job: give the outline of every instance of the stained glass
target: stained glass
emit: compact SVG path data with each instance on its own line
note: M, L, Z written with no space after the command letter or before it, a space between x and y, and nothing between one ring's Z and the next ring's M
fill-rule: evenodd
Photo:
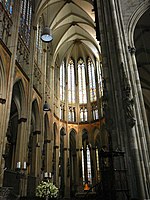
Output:
M87 103L87 98L86 85L85 70L85 64L84 64L82 59L81 58L78 62L78 74L79 90L79 104L83 104Z
M96 82L95 75L94 66L90 58L88 60L88 67L89 81L90 95L90 100L91 102L96 101L97 97L96 96Z

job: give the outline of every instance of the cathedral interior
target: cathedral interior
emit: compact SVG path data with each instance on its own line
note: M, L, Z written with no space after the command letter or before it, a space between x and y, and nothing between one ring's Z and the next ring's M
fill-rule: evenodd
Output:
M42 199L36 197L36 188L42 180L51 181L59 190L59 199L70 199L79 200L83 199L108 200L142 200L150 199L150 135L149 131L150 125L150 0L144 0L11 0L0 0L0 196L0 200L29 199Z

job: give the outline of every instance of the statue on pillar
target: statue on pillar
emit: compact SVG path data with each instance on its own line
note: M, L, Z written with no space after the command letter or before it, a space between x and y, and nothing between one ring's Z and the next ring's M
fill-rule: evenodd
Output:
M125 74L123 63L122 64L122 74L121 72L122 78L122 85L123 91L122 93L123 105L125 113L126 119L128 123L128 124L131 128L135 125L135 121L133 107L134 101L132 97L131 99L131 87L130 87L128 79L126 73Z

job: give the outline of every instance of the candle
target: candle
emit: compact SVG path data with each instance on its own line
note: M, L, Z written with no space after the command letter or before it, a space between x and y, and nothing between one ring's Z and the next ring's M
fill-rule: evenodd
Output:
M48 176L48 172L45 172L45 178L49 177Z
M50 171L49 176L50 179L52 176Z
M23 167L23 169L26 169L26 162L24 162Z
M20 169L21 167L21 162L17 162L17 169Z

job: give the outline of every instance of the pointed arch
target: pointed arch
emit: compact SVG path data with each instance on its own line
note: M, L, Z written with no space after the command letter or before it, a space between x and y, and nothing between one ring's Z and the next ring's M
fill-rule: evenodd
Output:
M37 99L35 99L32 103L32 117L34 121L34 128L35 130L33 131L37 131L38 129L38 131L41 130L41 121L39 113L40 113L39 107Z
M72 129L70 130L69 139L69 147L70 151L69 154L70 170L68 172L68 178L70 175L70 192L72 197L76 192L76 188L75 186L77 183L77 174L78 176L76 165L77 167L77 159L76 144L76 134L77 134L75 130L76 129Z
M149 2L147 1L148 2L143 2L138 8L132 15L129 21L127 26L128 28L128 35L129 41L128 41L130 46L132 46L130 47L134 46L134 33L135 27L137 24L137 23L141 17L149 8Z
M26 115L27 113L26 114L27 106L27 95L26 95L24 83L22 79L18 79L15 83L13 87L13 91L12 98L13 98L15 102L17 107L18 107L19 113L19 117L22 117Z

